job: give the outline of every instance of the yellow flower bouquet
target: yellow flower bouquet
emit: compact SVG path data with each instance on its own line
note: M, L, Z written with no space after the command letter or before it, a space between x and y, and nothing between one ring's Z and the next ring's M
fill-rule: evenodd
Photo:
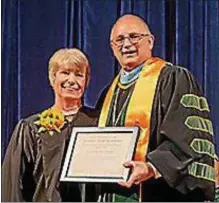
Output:
M51 136L53 135L55 131L58 132L60 132L61 128L63 127L65 123L65 119L64 116L61 111L58 110L53 108L53 109L51 108L44 111L40 114L39 115L39 120L35 121L34 123L39 126L38 134L39 133L48 131Z

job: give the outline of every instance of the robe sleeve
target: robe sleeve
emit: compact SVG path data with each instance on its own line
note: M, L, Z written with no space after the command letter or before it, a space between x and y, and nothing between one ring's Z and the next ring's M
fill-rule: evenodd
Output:
M214 186L215 182L214 163L214 156L215 154L213 140L213 134L212 123L209 117L209 107L206 98L202 95L199 87L194 78L188 70L181 68L172 67L163 78L162 78L158 88L159 93L157 98L159 101L157 107L161 108L160 123L157 127L157 136L159 140L156 148L148 153L147 158L157 169L168 184L178 190L185 194L197 190L201 191L201 193L205 195L206 200L214 200ZM155 136L153 133L151 136Z
M2 189L1 193L3 202L14 202L31 201L31 199L25 198L31 195L31 190L25 193L24 189L24 174L28 171L27 167L33 158L33 147L29 127L25 121L21 120L17 125L14 130L6 152L2 167L2 186L1 184ZM29 188L33 187L29 183Z

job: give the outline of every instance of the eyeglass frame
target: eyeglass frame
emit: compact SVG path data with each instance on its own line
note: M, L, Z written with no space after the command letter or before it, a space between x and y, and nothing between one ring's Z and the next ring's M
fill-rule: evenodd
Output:
M123 37L122 42L121 44L116 43L115 40L115 39L110 40L110 42L117 46L118 47L120 47L124 45L125 38L126 39L128 39L130 43L134 44L132 45L137 44L138 44L140 40L144 37L151 36L151 34L145 33L146 34L140 33L130 33L128 37L127 35L126 37L122 35L121 37ZM138 40L136 42L132 42L132 38L130 36L131 34L136 35L138 35ZM117 39L119 38L118 36Z

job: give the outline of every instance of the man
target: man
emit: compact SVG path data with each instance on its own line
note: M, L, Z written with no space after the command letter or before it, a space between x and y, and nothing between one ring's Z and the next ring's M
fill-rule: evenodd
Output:
M90 76L90 66L87 57L79 50L75 48L69 49L60 49L54 53L49 62L49 80L54 92L54 104L49 108L39 114L35 114L20 120L13 133L6 153L2 168L2 202L20 202L24 201L45 202L49 201L56 202L62 201L73 202L95 201L95 189L93 185L89 184L81 184L61 182L59 181L63 163L72 130L74 126L92 126L96 125L96 119L91 116L89 112L92 112L87 108L85 109L82 104L82 99L85 89L89 82Z
M127 182L121 182L115 186L105 184L102 188L102 195L100 200L107 201L177 201L195 201L214 200L214 194L215 175L214 170L214 158L215 154L212 139L213 133L212 124L209 118L209 109L207 101L201 94L199 87L190 72L183 68L175 66L159 58L152 57L152 51L154 43L154 37L151 33L146 23L139 17L132 15L124 15L116 21L112 29L110 39L111 46L114 54L121 66L121 70L111 85L106 95L101 111L99 122L99 127L110 126L139 126L140 133L134 156L134 160L123 164L126 167L132 167L132 172Z

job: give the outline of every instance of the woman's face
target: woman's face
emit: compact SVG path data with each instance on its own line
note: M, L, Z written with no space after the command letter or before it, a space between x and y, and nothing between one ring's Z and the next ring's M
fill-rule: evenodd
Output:
M73 65L66 64L62 64L59 68L55 75L53 86L55 93L58 97L65 99L81 99L82 95L83 96L86 84L86 68L80 68L77 66L73 64Z

